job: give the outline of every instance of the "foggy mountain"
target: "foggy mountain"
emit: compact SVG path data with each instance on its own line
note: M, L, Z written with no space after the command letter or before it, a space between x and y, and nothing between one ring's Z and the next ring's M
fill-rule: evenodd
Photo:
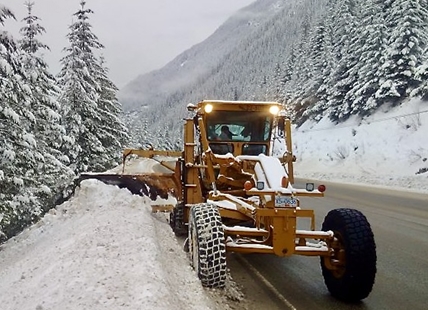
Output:
M282 1L275 0L257 1L229 19L213 33L210 37L179 55L172 61L162 68L139 76L123 88L119 94L125 111L135 110L143 106L148 106L158 104L176 92L181 92L183 88L195 88L193 84L198 84L224 68L224 63L231 59L235 59L239 54L248 53L241 45L245 42L247 46L256 32L262 27L266 20L276 16L281 10Z
M255 86L263 83L264 77L274 70L275 65L289 52L288 48L299 36L299 29L303 15L321 12L323 1L308 0L300 1L263 0L246 7L230 18L207 39L185 51L161 69L139 76L120 91L120 99L126 113L126 120L133 133L148 140L150 135L162 136L166 124L170 140L175 140L181 137L182 118L186 115L185 107L190 102L196 102L203 99L246 100L265 99ZM151 130L144 130L149 125Z
M428 22L428 12L425 5L418 2L406 2L404 6L397 1L381 1L345 0L337 2L330 2L323 0L258 0L230 18L208 38L179 55L163 68L140 76L123 88L119 96L125 112L125 121L130 129L133 147L149 143L156 147L171 148L180 145L182 120L186 115L186 105L205 99L240 100L265 100L282 102L295 123L301 124L308 119L320 120L324 116L337 123L345 121L352 115L363 117L370 115L383 105L397 106L409 98L418 97L424 99L428 98L428 34L425 26Z

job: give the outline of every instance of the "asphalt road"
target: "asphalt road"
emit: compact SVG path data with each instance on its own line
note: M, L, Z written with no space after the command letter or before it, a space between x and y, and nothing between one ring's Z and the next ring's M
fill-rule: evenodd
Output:
M329 295L320 270L319 258L295 256L284 258L268 255L247 255L229 254L228 262L235 281L242 286L249 305L248 309L279 309L344 309L371 309L382 310L401 309L424 310L428 309L428 195L369 187L325 183L327 190L324 198L301 198L301 208L314 209L316 214L316 227L320 229L324 217L331 209L346 207L358 209L366 216L372 227L377 247L377 270L376 281L371 294L364 300L355 304L347 304L336 300Z

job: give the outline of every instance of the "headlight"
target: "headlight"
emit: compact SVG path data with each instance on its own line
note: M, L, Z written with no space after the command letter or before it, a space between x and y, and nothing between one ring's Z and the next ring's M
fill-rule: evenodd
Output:
M213 110L213 105L209 104L208 104L204 106L204 111L207 113L211 113Z
M270 113L274 115L277 115L280 109L279 106L271 106L269 110Z

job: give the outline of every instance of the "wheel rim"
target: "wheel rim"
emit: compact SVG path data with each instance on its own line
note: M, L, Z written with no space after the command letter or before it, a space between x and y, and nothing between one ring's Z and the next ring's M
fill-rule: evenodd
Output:
M332 251L330 256L326 258L327 267L335 278L342 278L346 271L346 253L342 235L338 232L334 232L334 238L331 244Z

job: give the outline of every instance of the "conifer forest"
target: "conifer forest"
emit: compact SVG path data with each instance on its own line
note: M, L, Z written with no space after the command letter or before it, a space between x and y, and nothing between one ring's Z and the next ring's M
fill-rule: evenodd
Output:
M51 73L42 55L49 47L43 43L42 36L45 31L38 17L33 14L33 2L26 2L28 13L21 21L20 38L14 38L3 28L0 33L0 240L8 238L39 219L43 214L58 203L64 201L73 191L75 178L82 172L95 170L102 171L117 165L124 144L127 138L127 130L120 118L122 110L116 95L118 90L108 77L108 69L104 60L96 52L104 47L91 29L90 18L92 12L82 0L74 15L74 21L69 27L67 37L69 45L64 48L64 56L61 60L61 71L56 76ZM4 28L5 19L17 19L13 12L0 4L0 27Z
M204 99L277 101L282 103L293 123L299 126L308 120L317 121L326 118L339 124L352 117L365 118L381 108L385 109L403 104L410 98L428 99L428 0L258 0L231 17L204 41L191 47L159 69L130 78L131 82L119 90L110 79L108 64L100 52L105 48L91 28L91 16L95 14L84 0L76 1L76 10L69 28L64 30L68 43L63 50L59 73L52 73L43 56L50 49L43 41L44 28L42 21L32 13L38 2L26 2L27 16L18 17L8 8L0 3L0 241L7 239L36 221L53 207L71 196L80 172L105 171L119 164L123 147L151 147L177 150L181 149L182 121L186 116L186 106ZM20 36L12 36L5 25L7 20L14 20L21 25Z

